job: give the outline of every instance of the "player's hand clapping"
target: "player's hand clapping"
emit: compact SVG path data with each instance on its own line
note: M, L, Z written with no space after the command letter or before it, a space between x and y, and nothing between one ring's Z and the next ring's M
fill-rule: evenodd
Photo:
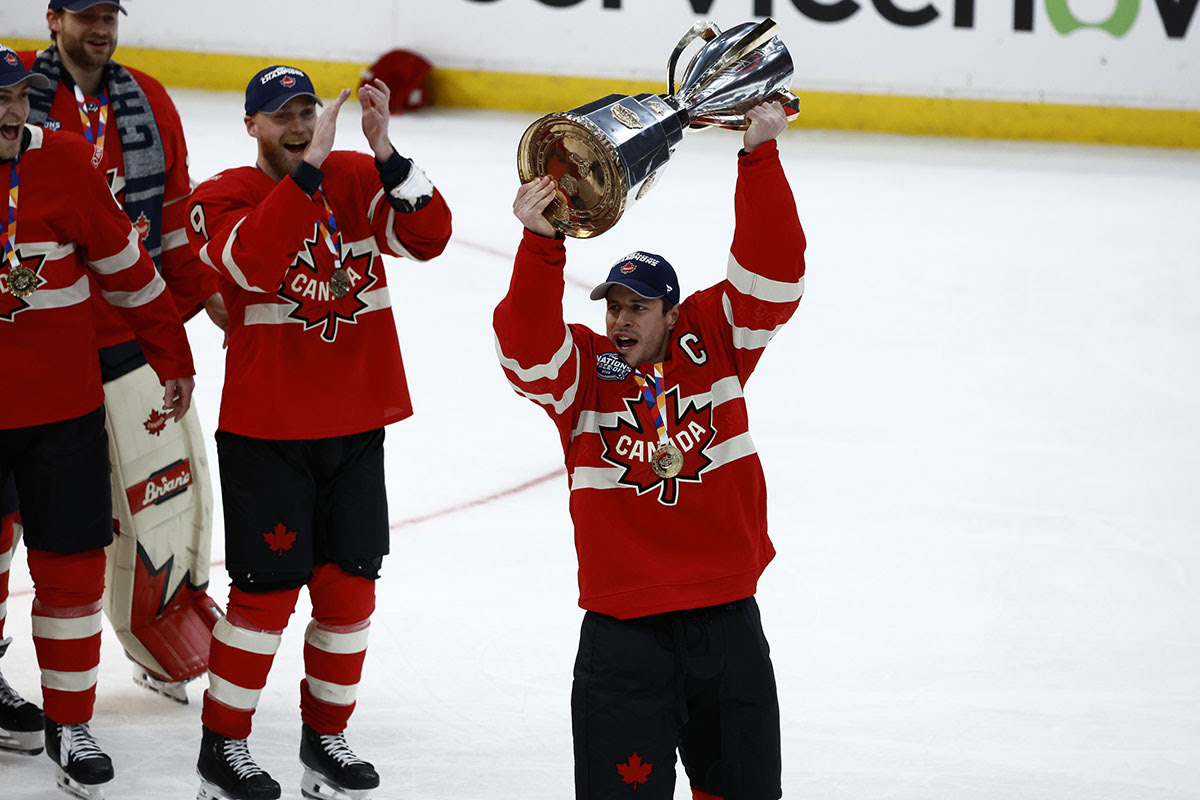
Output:
M376 79L371 82L365 83L358 89L358 96L362 109L362 131L379 163L386 163L395 151L388 138L388 127L390 116L390 89L382 80Z
M319 169L332 150L336 133L336 124L338 113L350 94L350 89L343 89L338 96L320 115L313 131L312 139L304 155L304 161Z

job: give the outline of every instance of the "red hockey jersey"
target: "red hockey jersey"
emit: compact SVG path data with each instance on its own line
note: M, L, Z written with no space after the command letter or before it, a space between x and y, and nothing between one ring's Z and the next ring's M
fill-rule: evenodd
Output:
M562 319L564 243L526 231L518 252L509 291L494 314L497 348L504 371L517 393L541 405L558 427L565 455L579 567L580 607L623 619L726 602L755 594L758 578L775 553L767 532L765 483L750 434L743 388L769 340L796 310L803 288L805 236L773 141L740 158L735 202L736 224L726 281L685 298L670 338L664 369L667 433L683 455L683 470L673 478L658 477L649 464L659 438L655 422L627 365L608 338L580 325L565 325ZM643 375L652 375L652 364L635 365Z
M189 204L189 237L201 260L228 278L223 289L231 319L219 429L256 438L281 439L325 438L372 430L412 414L381 253L426 261L443 251L451 232L450 210L439 192L419 211L401 215L390 206L372 157L360 153L335 151L324 161L322 189L332 208L341 238L341 260L350 277L350 292L339 300L330 292L333 258L318 229L327 216L322 203L306 194L289 175L277 183L255 166L225 170L196 188Z
M198 260L188 244L186 229L186 203L191 191L186 144L179 114L163 86L156 80L143 72L126 67L141 88L150 104L162 143L166 167L163 190L161 275L182 318L187 321L200 310L205 299L219 291L219 278ZM111 105L108 110L103 158L97 168L107 181L119 204L125 204L124 159L114 111ZM74 94L64 81L60 81L43 127L49 130L66 131L84 136L83 125ZM98 347L106 347L130 341L134 336L118 311L95 292L93 301ZM92 131L97 130L99 117L98 97L85 95ZM23 51L18 53L27 69L32 67L37 55L37 51ZM148 223L143 219L133 224L143 235Z
M89 277L95 280L107 302L119 310L134 331L146 357L161 380L190 376L195 373L183 325L160 277L127 218L118 207L103 179L91 165L93 147L80 137L26 126L29 145L20 156L16 243L21 266L36 271L39 285L35 293L20 299L9 291L10 264L0 264L0 360L5 366L4 392L0 392L0 428L16 428L74 418L100 407L103 398L90 298ZM0 185L9 186L13 161L0 163Z

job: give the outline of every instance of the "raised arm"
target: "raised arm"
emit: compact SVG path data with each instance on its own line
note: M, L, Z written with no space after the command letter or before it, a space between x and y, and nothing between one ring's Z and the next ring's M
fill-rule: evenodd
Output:
M493 313L497 355L515 392L541 405L553 417L561 417L572 406L580 381L580 353L569 328L563 321L562 299L564 287L565 247L540 214L553 197L553 184L545 177L520 186L513 207L514 215L526 226L515 260L509 291Z

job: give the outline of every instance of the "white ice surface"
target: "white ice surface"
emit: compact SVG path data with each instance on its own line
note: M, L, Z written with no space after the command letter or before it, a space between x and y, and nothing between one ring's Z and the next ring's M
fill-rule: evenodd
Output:
M771 532L780 553L761 581L759 597L780 686L786 797L839 800L1194 800L1200 797L1200 437L1200 152L890 137L794 131L782 137L783 157L809 237L807 294L795 318L772 343L747 391L752 427L770 486ZM392 140L417 158L454 208L456 236L443 256L426 265L389 261L390 284L417 416L388 430L389 497L395 527L350 740L383 774L379 799L570 798L572 774L568 697L579 621L572 536L557 436L540 410L511 393L495 360L491 310L504 293L520 226L511 216L516 144L528 115L435 110L392 119ZM585 295L614 259L639 246L666 254L679 269L687 293L722 277L731 230L736 133L691 132L658 186L605 237L569 244L567 315L600 326L603 310ZM202 680L190 685L191 706L178 706L135 687L115 637L106 632L94 729L117 766L108 798L194 797ZM298 685L306 599L301 601L261 700L250 745L259 761L298 799ZM254 159L237 96L178 92L196 179ZM13 563L5 676L27 696L40 697L28 616L31 592L22 552ZM219 335L203 318L189 324L199 372L197 398L207 433L215 431L223 364ZM0 755L0 795L9 800L56 796L48 759ZM339 146L365 149L354 106L346 106ZM228 581L218 565L210 592L223 605ZM213 558L223 556L219 512Z

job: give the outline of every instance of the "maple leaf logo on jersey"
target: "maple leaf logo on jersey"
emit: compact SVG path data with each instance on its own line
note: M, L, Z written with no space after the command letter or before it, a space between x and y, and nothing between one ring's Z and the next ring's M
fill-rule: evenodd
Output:
M150 435L159 436L164 429L169 417L158 410L152 410L148 419L143 422L144 427Z
M617 764L616 767L624 784L632 784L635 791L640 784L645 784L652 770L653 764L649 762L643 762L638 753L634 752L626 762Z
M141 240L145 241L150 231L150 222L142 211L136 221L133 222L133 227L137 232Z
M334 298L330 288L333 260L318 228L315 224L313 238L305 241L305 245L286 274L276 295L296 305L287 316L302 323L305 330L320 327L322 341L331 342L335 341L340 323L355 324L357 315L369 306L360 296L377 283L378 277L372 273L373 253L356 254L353 247L343 254L342 268L347 271L350 281L350 290L344 298Z
M599 430L604 448L602 459L625 470L617 482L636 489L639 495L658 488L660 503L670 506L677 503L680 482L701 482L701 473L713 462L705 452L717 434L712 419L712 404L697 405L693 399L680 407L679 386L666 390L664 411L669 439L680 451L683 457L683 466L678 474L670 478L659 477L651 467L652 455L658 444L658 434L653 425L643 426L637 414L639 408L648 415L641 396L623 398L628 411L617 414L617 424L612 427L600 426Z
M3 263L3 271L0 271L0 321L12 322L15 315L30 307L29 301L33 295L22 298L17 297L9 290L9 275L11 268L6 259ZM39 289L47 283L40 271L47 258L45 254L29 257L22 257L18 255L20 259L20 265L33 271L37 279L37 285Z
M291 549L297 536L296 532L288 530L286 525L282 522L277 524L271 532L264 533L263 536L270 550L277 553L282 556L283 552Z

